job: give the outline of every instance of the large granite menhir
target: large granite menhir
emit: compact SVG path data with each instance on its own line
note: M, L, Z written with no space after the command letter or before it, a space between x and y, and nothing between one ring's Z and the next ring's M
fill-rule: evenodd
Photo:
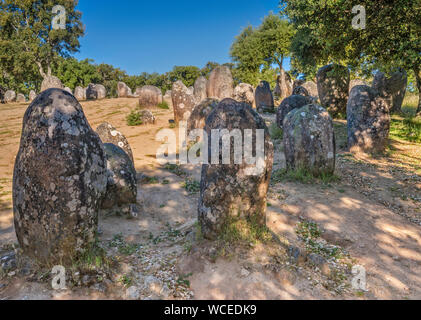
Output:
M232 76L231 71L227 66L219 66L212 70L207 83L207 97L216 99L221 100L225 98L232 98L234 89L233 84L234 84Z
M330 64L319 69L317 76L317 83L319 98L323 107L327 108L329 112L335 117L338 116L342 116L346 114L346 108L349 94L350 74L348 69L344 66L334 64Z
M195 106L196 100L194 96L184 84L180 79L173 84L171 92L173 105L174 114L175 120L177 123L181 121L187 121L190 117Z
M271 90L270 85L267 81L261 81L259 85L257 87L255 91L255 100L257 111L261 113L266 112L273 113L274 111L274 102L273 95Z
M387 144L390 130L390 123L391 119L389 111L389 104L390 100L379 95L378 91L365 85L354 87L351 92L347 107L348 137L348 146L351 152L374 153L384 151Z
M335 170L336 149L334 132L332 119L326 109L316 104L310 104L298 109L292 110L286 117L283 124L283 141L287 167L290 170L302 170L316 176L333 174Z
M88 123L81 106L72 94L60 89L49 89L40 93L28 108L24 116L22 133L19 151L15 162L13 182L13 199L14 221L17 238L21 247L25 253L42 264L50 265L59 264L69 264L93 243L97 232L99 207L106 190L107 181L105 155L101 140Z
M202 166L202 175L198 214L202 232L207 239L216 239L221 233L225 225L231 218L249 220L265 225L266 217L267 194L273 163L274 150L265 121L248 104L238 102L232 99L223 99L207 118L205 129L209 137L209 163ZM222 161L223 155L223 139L212 141L212 130L228 130L231 134L237 129L245 138L246 130L250 130L253 143L247 146L243 143L245 139L241 139L240 146L249 152L251 156L255 156L257 135L261 134L264 153L257 165L247 163L243 153L238 153L240 158L235 161L234 152L234 138L231 139L230 161L224 165ZM213 159L219 159L219 165L212 161L212 151L216 153ZM222 146L218 149L212 150L213 144Z

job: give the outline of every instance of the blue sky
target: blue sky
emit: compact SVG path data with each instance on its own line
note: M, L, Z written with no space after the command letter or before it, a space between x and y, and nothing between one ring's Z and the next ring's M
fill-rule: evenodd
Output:
M83 13L82 20L86 27L85 37L81 38L81 44L80 53L76 53L76 58L81 59L89 58L94 59L96 63L108 63L127 71L131 76L143 72L157 72L162 73L170 70L176 65L194 65L202 68L209 60L221 63L230 62L229 49L235 36L239 34L242 28L250 24L256 26L260 24L262 18L271 11L278 11L278 0L214 0L206 1L180 0L176 1L160 0L156 1L132 0L79 0L78 9Z

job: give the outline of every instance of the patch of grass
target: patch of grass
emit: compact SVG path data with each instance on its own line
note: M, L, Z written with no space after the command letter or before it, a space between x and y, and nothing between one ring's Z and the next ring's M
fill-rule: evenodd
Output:
M189 273L189 274L182 275L181 274L177 280L177 285L180 285L189 288L190 286L190 281L187 279L193 275L193 273Z
M283 138L283 130L281 128L280 129L276 123L273 123L270 127L269 129L270 135L273 140L282 140Z
M165 167L165 169L174 174L180 177L185 176L186 174L181 168L181 166L176 164L166 164Z
M237 217L228 217L222 228L221 232L219 236L219 240L229 244L236 243L245 243L249 244L251 243L255 244L260 242L267 243L273 239L272 235L267 227L261 223L258 218L258 214L257 214L244 219Z
M421 119L409 116L404 118L398 117L392 117L390 134L392 138L395 138L411 142L417 143L421 143Z
M298 182L305 184L316 183L320 182L324 184L328 184L330 183L339 181L341 178L334 174L323 173L318 176L314 176L312 173L307 170L303 169L290 170L286 169L282 169L275 171L272 175L272 182L277 183L285 181L289 181Z
M191 194L195 194L199 192L200 190L200 182L196 181L192 179L186 179L182 184L183 188Z
M158 184L159 182L158 178L154 177L145 177L142 179L142 183L145 184Z
M299 237L303 240L306 246L307 251L320 255L326 258L331 258L340 259L346 256L341 247L327 244L320 238L323 232L320 228L315 222L307 221L302 221L297 225L296 232Z
M139 126L143 124L142 118L140 113L136 110L132 110L130 114L126 117L126 121L128 126Z
M158 104L158 105L157 107L161 109L168 110L170 109L168 103L164 101L162 103Z
M109 247L114 247L118 248L119 253L124 255L129 256L137 252L138 251L140 246L137 244L129 244L124 241L122 233L115 235L109 244Z
M120 277L119 282L127 288L129 288L133 283L133 279L131 277L127 275L124 275Z

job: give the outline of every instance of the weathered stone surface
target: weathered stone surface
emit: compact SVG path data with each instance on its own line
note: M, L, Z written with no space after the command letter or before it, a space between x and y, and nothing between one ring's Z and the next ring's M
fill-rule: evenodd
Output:
M189 119L188 118L187 129L187 134L189 135L192 130L198 129L202 129L205 127L205 123L206 119L213 110L218 105L219 101L215 99L209 98L207 98L197 105L195 107Z
M4 88L0 86L0 103L4 103L4 95L6 91Z
M267 193L271 175L274 151L270 136L264 120L247 104L238 102L232 99L225 99L211 112L206 121L205 130L209 137L209 163L202 166L201 188L198 212L201 229L205 237L209 239L216 239L229 218L251 219L264 225L266 218L266 209ZM250 144L246 149L254 155L256 142L257 130L262 130L265 156L257 162L262 166L251 165L247 164L243 153L234 152L234 143L231 138L231 159L230 164L212 164L212 144L218 142L213 142L211 130L225 130L231 132L237 128L245 137L245 130L252 130L253 148ZM216 152L216 159L222 159L223 155L222 148ZM240 159L234 162L234 153L240 154ZM239 143L244 146L244 140Z
M4 102L7 103L11 103L16 101L16 95L15 91L11 90L7 90L4 95Z
M305 81L300 79L296 79L295 81L294 79L293 86L293 90L298 87L303 85L305 82Z
M318 91L317 84L315 82L311 81L306 81L308 82L303 83L301 87L305 88L309 94L309 96L313 97L318 98Z
M14 220L17 237L21 247L25 253L41 262L52 265L69 263L94 241L97 229L99 207L105 193L107 180L105 156L101 140L88 124L81 106L73 96L61 89L48 89L40 94L28 108L24 116L21 142L14 169L13 188Z
M384 151L387 144L390 130L390 121L389 104L388 100L378 95L376 90L367 86L357 86L352 89L347 107L348 133L348 146L351 152L364 152L371 153Z
M29 94L29 102L32 102L37 96L36 92L33 90L31 90Z
M86 89L79 86L78 85L75 89L74 95L77 100L79 101L86 100Z
M232 76L231 71L227 66L219 66L212 70L207 85L207 97L216 99L221 100L225 98L232 98L233 94L233 84L234 84Z
M139 97L139 105L142 107L148 108L152 108L157 106L162 103L163 99L162 92L159 88L149 85L147 85L136 89L136 93Z
M172 91L171 90L167 90L163 98L163 102L164 100L168 105L170 109L173 109L172 95Z
M317 83L319 96L321 104L328 109L328 110L333 116L344 115L346 114L346 107L348 99L349 91L350 75L349 71L346 67L334 64L333 64L322 67L317 74Z
M274 101L270 86L270 84L266 81L262 81L258 86L255 91L255 99L256 107L258 112L274 112Z
M150 110L144 109L140 110L137 110L137 112L140 116L140 118L142 122L143 125L148 124L155 124L156 120L155 116L153 114Z
M369 85L366 81L359 79L354 79L350 81L349 91L350 93L352 89L356 86L365 85L369 86Z
M104 122L97 127L96 132L99 136L102 142L105 143L111 143L119 147L125 151L128 155L134 164L134 162L133 153L128 141L124 135L108 122Z
M302 86L300 86L296 87L293 91L293 95L299 95L307 97L311 96L310 95L307 89Z
M194 86L190 86L192 87L188 87L188 90L189 94L194 95Z
M304 170L309 172L316 176L324 174L333 174L335 169L336 149L332 118L324 108L315 104L311 104L298 109L291 111L286 117L283 124L283 141L287 166L288 170Z
M54 88L63 89L64 87L61 81L58 77L54 76L51 76L46 78L42 81L41 88L41 92L51 88Z
M311 103L311 99L305 96L299 95L292 95L282 101L282 102L278 108L277 113L277 123L278 127L282 129L284 120L288 113L295 109L299 109L305 106L306 105Z
M132 90L123 82L118 82L117 87L117 94L119 98L126 98L132 96Z
M282 69L281 74L277 77L276 86L273 93L276 99L283 100L292 94L293 88L293 84L292 80L290 76L286 71Z
M17 93L16 102L21 103L22 103L26 102L26 98L23 94L19 93L18 95Z
M107 190L106 194L101 205L101 209L111 209L116 206L120 207L124 205L132 204L136 203L137 191L137 184L136 171L133 162L125 151L121 148L111 143L105 143L104 147L107 163Z
M381 72L377 73L374 78L372 87L383 97L390 100L391 103L390 108L390 112L400 112L402 107L403 101L405 97L408 81L407 74L405 70L400 70L393 73L389 76Z
M89 84L86 90L86 99L89 100L98 100L106 98L107 92L106 93L106 89L103 85L99 84Z
M172 91L172 97L174 113L175 120L177 123L181 121L186 121L189 119L192 112L195 106L195 97L189 92L188 88L184 85L182 81L179 80L173 84Z
M197 103L199 103L207 98L207 82L208 82L206 78L202 76L201 76L197 78L194 84L194 95Z
M64 90L65 91L70 92L68 93L73 94L72 90L68 87L65 87Z
M245 83L239 83L234 90L234 100L238 101L239 102L243 102L248 104L252 107L254 105L255 95L254 89L252 85Z

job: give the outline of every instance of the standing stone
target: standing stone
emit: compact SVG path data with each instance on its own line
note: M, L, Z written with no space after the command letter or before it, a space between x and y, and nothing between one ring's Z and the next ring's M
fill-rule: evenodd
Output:
M293 90L298 87L303 85L305 82L305 81L300 79L296 79L295 81L294 79L293 86Z
M4 88L0 86L0 103L4 103L4 95L6 91Z
M248 104L252 107L254 105L255 97L254 87L249 84L245 83L240 83L234 90L234 100L236 100L239 102L243 102Z
M198 77L194 84L194 95L196 99L196 102L199 103L207 98L207 80L205 77L201 76L199 77Z
M68 87L66 87L63 89L71 94L73 94L72 90Z
M89 100L105 99L106 95L107 94L106 89L103 85L99 84L91 84L93 83L89 84L86 90L86 99Z
M322 105L327 108L330 113L334 116L345 115L349 92L350 75L349 71L346 67L334 64L333 64L322 67L317 74L317 82L319 97Z
M16 101L18 103L24 103L26 102L26 98L23 94L19 93L17 96Z
M188 90L189 94L194 95L194 86L190 86L192 87L188 87Z
M79 86L78 85L75 89L74 95L77 100L79 101L86 100L86 89Z
M153 114L150 110L144 109L137 109L136 112L138 115L142 125L151 124L155 124L156 120L155 116Z
M126 98L130 96L132 96L132 92L130 88L123 82L118 82L117 87L117 93L119 98Z
M27 109L24 117L20 148L15 163L13 183L13 201L15 229L20 246L26 254L44 264L52 265L59 264L69 264L95 241L98 224L98 211L106 189L107 182L105 156L101 140L88 124L81 106L73 96L61 89L48 89L40 94Z
M283 126L283 141L287 166L288 170L304 170L316 176L327 174L333 174L335 170L336 149L332 118L324 108L315 104L311 104L298 109L293 110L286 116Z
M216 99L221 100L225 98L233 98L233 85L234 83L231 71L227 66L219 66L212 70L207 85L207 97Z
M359 79L354 79L350 81L349 91L350 93L352 89L356 86L367 85L368 87L368 83L363 80Z
M405 97L408 81L407 74L405 70L400 70L393 73L388 77L384 73L380 72L377 73L374 78L372 87L383 97L390 100L391 103L390 108L390 112L400 112L402 107L403 102Z
M230 218L247 219L265 225L266 217L267 193L270 181L273 164L274 149L264 120L247 104L230 99L225 99L211 112L206 121L205 130L209 137L209 163L202 166L201 188L199 201L198 214L202 232L205 238L216 239ZM235 152L240 155L240 161L234 161L234 143L231 138L231 159L230 164L222 164L220 160L223 156L223 147L216 151L216 156L212 156L212 144L221 146L221 140L212 142L212 130L220 130L221 135L224 129L231 133L238 129L244 138L247 130L251 130L253 143L245 145L242 138L239 145L249 152L251 156L255 155L257 141L257 129L262 134L264 150L264 157L260 158L259 166L247 164L242 150ZM219 159L219 164L212 164L211 158Z
M293 91L293 95L299 95L307 97L311 96L310 95L306 88L303 87L303 86L300 86L296 87Z
M309 94L309 96L317 98L318 96L318 91L317 84L315 82L311 81L306 81L308 82L303 83L301 87L305 88Z
M292 95L282 101L277 111L277 123L278 127L282 129L284 120L288 113L289 113L293 110L302 108L306 105L311 103L311 99L305 96L299 95Z
M107 189L106 194L101 205L101 209L110 209L136 203L137 193L137 184L136 171L133 162L123 149L111 143L105 143L104 147L107 163Z
M36 92L33 90L31 90L29 94L29 102L32 102L37 96Z
M148 85L141 87L136 90L136 93L139 97L139 104L141 107L150 108L155 107L162 103L163 99L162 95L162 91L158 88L154 86Z
M210 98L207 98L197 105L195 107L188 121L187 126L187 135L189 135L192 130L198 129L202 129L205 127L205 123L206 119L213 110L215 109L219 102L218 100Z
M61 81L58 77L54 76L49 76L42 81L41 88L41 92L51 88L54 88L63 89L64 87Z
M274 112L274 101L270 86L270 84L266 81L261 81L258 87L256 88L255 93L255 100L257 111L262 113L263 112Z
M172 91L171 90L167 90L163 98L163 101L167 103L170 109L173 109L172 95Z
M11 90L7 90L4 95L4 102L7 103L11 103L16 101L16 95L15 91Z
M282 69L281 71L281 75L277 76L276 86L274 90L274 97L280 100L283 100L292 94L293 88L293 83L291 78L289 74Z
M119 147L125 151L128 155L134 164L134 159L133 155L132 150L126 138L123 134L110 124L107 122L105 122L103 123L97 127L96 132L99 136L101 140L104 144L107 143L111 143Z
M192 112L195 106L195 99L194 95L190 94L188 88L184 85L182 81L179 80L173 84L172 89L172 97L174 113L175 121L177 123L181 121L186 121L189 119Z
M387 144L390 130L390 121L389 104L388 100L378 95L376 90L367 86L357 86L352 89L347 107L348 133L348 146L351 152L363 152L372 153L384 151Z

